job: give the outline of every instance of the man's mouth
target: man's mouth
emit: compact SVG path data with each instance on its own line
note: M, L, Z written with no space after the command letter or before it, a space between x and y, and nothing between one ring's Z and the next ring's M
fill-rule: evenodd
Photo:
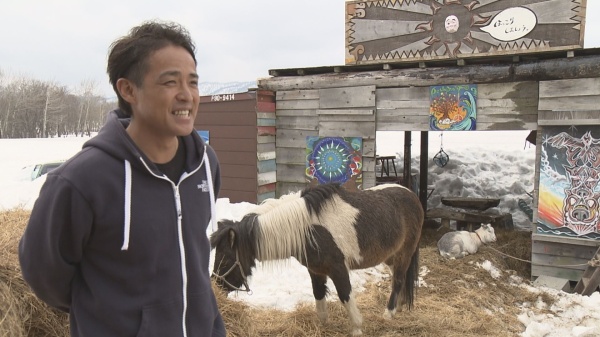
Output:
M173 114L176 116L189 117L190 115L190 111L188 110L178 110L173 112Z

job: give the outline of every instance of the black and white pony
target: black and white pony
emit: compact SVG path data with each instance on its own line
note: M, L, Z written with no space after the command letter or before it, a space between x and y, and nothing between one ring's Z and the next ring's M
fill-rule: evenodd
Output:
M328 291L326 284L328 276L333 281L340 300L347 310L351 323L351 335L361 335L362 317L356 305L349 278L349 270L372 267L384 262L390 267L393 274L391 291L384 316L389 319L394 315L398 306L405 304L409 310L413 305L415 281L418 277L418 248L424 217L424 212L416 194L401 185L393 184L382 185L362 191L348 191L336 184L327 184L308 188L301 192L270 200L246 215L241 221L221 220L217 230L211 236L211 246L216 249L213 273L217 284L228 291L243 290L249 291L247 278L258 261L272 261L294 257L308 269L311 279L318 317L323 322L327 321L326 295Z

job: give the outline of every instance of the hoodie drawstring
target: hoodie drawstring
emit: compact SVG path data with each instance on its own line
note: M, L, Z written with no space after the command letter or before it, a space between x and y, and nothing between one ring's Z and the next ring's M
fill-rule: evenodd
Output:
M124 199L125 197L124 206L124 233L123 244L120 250L128 250L129 241L130 233L131 211L131 179L132 181L131 172L131 165L129 161L125 160L125 190Z
M132 182L131 165L129 161L125 160L125 181L124 196L125 200L124 205L124 229L123 244L120 250L128 250L130 234L131 210L131 188ZM210 220L213 233L216 229L216 203L211 168L210 162L207 155L207 151L205 149L203 157L209 190L211 216Z
M210 219L213 233L216 229L216 205L215 196L211 171L210 163L207 154L207 149L205 148L203 159L205 163L205 168L209 190L210 201L211 211L211 217Z

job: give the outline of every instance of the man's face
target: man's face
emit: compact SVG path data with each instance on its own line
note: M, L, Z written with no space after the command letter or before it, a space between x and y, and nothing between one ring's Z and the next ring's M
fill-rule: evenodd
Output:
M147 71L143 78L142 86L138 87L134 86L134 98L131 103L133 115L132 125L138 134L142 133L146 137L152 137L156 140L163 138L169 138L188 135L192 132L199 105L198 77L194 60L187 50L181 47L169 45L152 53L147 62Z

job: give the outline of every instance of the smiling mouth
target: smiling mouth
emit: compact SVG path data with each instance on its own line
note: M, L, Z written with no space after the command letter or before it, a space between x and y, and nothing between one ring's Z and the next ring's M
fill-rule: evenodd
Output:
M174 111L172 114L176 116L183 117L189 117L190 115L190 110L177 110L179 111Z

